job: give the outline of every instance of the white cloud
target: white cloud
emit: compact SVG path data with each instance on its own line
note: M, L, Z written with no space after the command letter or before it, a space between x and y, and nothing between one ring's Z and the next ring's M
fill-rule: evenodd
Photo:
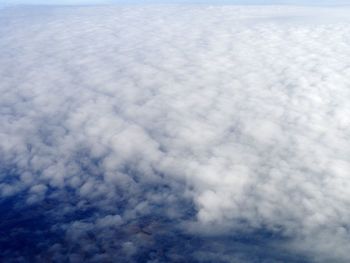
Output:
M345 15L349 10L320 8L282 7L185 6L171 7L127 7L45 8L40 11L30 8L2 9L0 69L1 83L0 112L0 137L1 175L0 194L4 198L21 194L28 205L48 201L47 217L54 221L50 229L65 232L72 262L104 260L117 252L134 260L170 233L170 226L185 235L192 235L217 246L217 253L199 246L193 256L198 261L220 254L223 262L249 261L249 253L240 253L214 240L229 233L249 236L261 230L273 233L282 240L277 246L273 238L260 242L289 255L306 255L316 262L348 262L349 241L350 197L347 193L350 167L350 109L348 105L350 77L348 57L350 53L349 27ZM64 257L66 249L59 243L49 245L56 258ZM187 251L182 247L167 252L168 260L175 260ZM112 242L114 234L119 237L121 243ZM141 221L151 216L150 222Z

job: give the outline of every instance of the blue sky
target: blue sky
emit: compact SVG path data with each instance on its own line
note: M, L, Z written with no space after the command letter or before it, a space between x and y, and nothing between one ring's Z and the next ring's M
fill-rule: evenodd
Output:
M93 4L102 4L125 3L187 3L207 3L214 4L218 3L247 4L286 4L319 5L328 5L345 4L349 3L345 0L48 0L0 0L0 4L10 5L25 4L29 4L62 5L70 5Z

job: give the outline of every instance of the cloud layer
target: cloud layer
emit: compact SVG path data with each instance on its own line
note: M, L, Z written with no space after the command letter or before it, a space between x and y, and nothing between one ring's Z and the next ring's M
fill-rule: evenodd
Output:
M99 7L71 8L45 7L3 9L0 13L0 76L1 80L0 115L0 232L0 258L4 262L140 262L349 262L350 182L350 89L350 29L345 10L326 8L198 6L136 7Z

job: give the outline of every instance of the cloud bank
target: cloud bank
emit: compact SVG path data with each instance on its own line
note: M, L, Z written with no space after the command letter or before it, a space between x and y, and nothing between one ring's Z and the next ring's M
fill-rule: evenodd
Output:
M111 7L60 8L56 7L8 8L0 11L0 124L0 258L2 262L349 262L350 182L350 63L350 28L346 9L280 7L186 6Z

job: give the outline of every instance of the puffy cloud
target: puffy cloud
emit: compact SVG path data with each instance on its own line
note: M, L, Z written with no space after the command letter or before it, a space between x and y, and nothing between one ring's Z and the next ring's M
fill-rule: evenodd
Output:
M0 75L1 79L0 116L0 202L1 260L7 262L66 262L286 262L348 262L350 205L349 187L350 165L350 109L348 105L350 77L348 57L350 53L349 27L346 15L348 10L334 8L205 6L125 6L121 7L74 7L11 8L1 10L0 43Z

